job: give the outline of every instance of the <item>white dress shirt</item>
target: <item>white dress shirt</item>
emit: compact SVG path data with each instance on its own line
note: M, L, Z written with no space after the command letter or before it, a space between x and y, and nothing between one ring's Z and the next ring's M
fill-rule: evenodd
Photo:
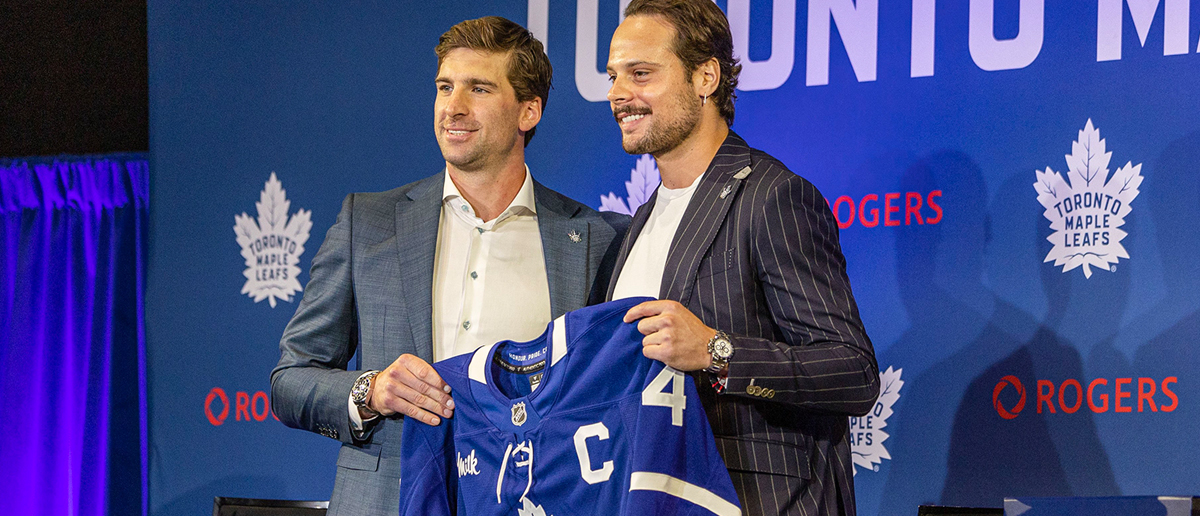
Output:
M549 290L542 244L538 227L531 174L526 170L524 184L508 207L495 219L485 222L476 216L473 208L460 194L450 177L446 175L433 281L433 360L438 361L474 351L479 347L503 340L526 341L537 337L545 331L551 315Z
M484 222L462 195L446 172L433 275L433 361L438 361L474 351L479 347L503 340L528 341L542 335L551 319L550 297L543 249L538 226L532 179L527 167L524 182L508 207L495 219ZM349 407L352 425L357 432L363 429L357 408L351 400Z
M659 298L663 275L671 244L686 209L704 174L702 174L687 187L676 189L669 189L660 184L652 211L636 240L621 270L613 295L613 299L643 296Z

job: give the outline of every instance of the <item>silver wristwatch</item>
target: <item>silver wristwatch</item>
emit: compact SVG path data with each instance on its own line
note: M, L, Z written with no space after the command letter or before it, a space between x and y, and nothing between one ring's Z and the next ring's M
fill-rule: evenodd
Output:
M717 330L716 333L708 343L707 347L712 359L712 364L705 371L715 374L726 368L733 354L733 346L730 337L724 332Z
M374 415L380 414L367 405L368 395L371 391L373 379L380 371L371 370L360 376L355 382L351 390L351 399L358 408L367 413Z

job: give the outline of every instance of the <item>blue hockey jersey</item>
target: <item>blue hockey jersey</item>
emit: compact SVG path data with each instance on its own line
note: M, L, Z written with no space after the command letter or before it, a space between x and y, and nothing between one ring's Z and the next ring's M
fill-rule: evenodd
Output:
M454 417L432 427L410 419L404 422L401 455L401 515L535 516L604 515L740 515L736 495L716 445L691 377L642 355L641 333L621 320L629 308L648 298L615 301L570 312L552 322L541 337L526 343L504 341L433 365L451 387L456 406Z

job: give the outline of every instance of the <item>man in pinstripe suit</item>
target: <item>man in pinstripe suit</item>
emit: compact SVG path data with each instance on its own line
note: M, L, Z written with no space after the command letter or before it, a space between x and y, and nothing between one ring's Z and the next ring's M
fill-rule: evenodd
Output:
M878 371L871 342L865 333L850 287L833 214L816 188L767 154L751 148L729 128L734 116L733 94L740 69L732 55L732 40L725 16L710 0L633 0L612 39L607 70L613 83L608 95L627 153L655 155L662 179L660 189L637 212L621 248L608 295L612 299L644 294L661 299L637 305L625 315L645 334L643 354L702 379L702 401L746 514L856 514L847 416L867 414L878 396Z

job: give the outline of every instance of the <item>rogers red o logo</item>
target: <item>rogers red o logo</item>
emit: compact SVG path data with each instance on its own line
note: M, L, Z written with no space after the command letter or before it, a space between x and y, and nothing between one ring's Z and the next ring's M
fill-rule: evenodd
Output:
M219 387L214 387L208 394L205 400L205 413L210 423L215 426L221 426L229 414L230 406L229 400L223 389ZM219 415L214 415L211 405L214 400L219 397L223 405L223 409Z
M1026 400L1026 391L1019 379L1011 375L1006 375L996 385L993 392L993 405L999 415L1005 419L1014 419L1023 410ZM1016 389L1020 399L1011 411L1004 408L1000 402L999 395L1009 383L1013 384Z

